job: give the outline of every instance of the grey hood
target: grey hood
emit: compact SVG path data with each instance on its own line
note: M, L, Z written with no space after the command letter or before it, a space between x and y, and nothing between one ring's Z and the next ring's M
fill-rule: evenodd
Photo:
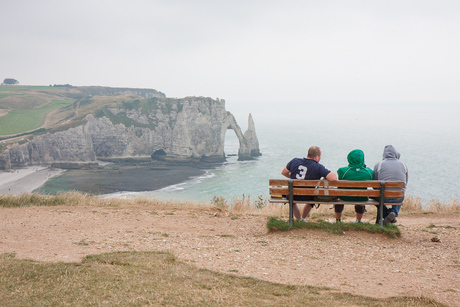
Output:
M391 145L386 145L384 149L383 155L383 159L398 159L398 161L400 157L400 153Z
M408 182L408 171L407 167L403 162L399 161L400 154L392 145L388 145L384 147L383 160L374 166L374 179L376 180L401 181Z

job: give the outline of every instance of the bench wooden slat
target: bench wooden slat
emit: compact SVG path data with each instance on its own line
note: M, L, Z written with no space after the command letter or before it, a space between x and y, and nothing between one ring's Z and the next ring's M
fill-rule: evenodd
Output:
M374 199L370 199L366 201L345 201L341 200L335 201L312 200L304 201L306 200L295 201L295 203L302 204L324 204L328 205L329 204L333 205L336 204L353 205L357 204L362 205L377 205L380 203ZM287 203L290 201L286 198L272 198L271 197L270 202L277 203Z
M316 187L359 187L380 188L380 181L378 180L357 181L343 180L334 181L322 180L293 180L293 186ZM269 186L288 186L289 179L269 179ZM401 181L385 181L386 188L405 188L405 183Z
M269 179L269 186L284 186L288 185L288 179Z
M294 180L293 182L293 186L322 187L360 187L379 188L380 186L380 182L378 181L349 181L347 180L329 181L320 180L322 181L315 180L317 181L307 180Z
M301 204L315 204L332 205L336 204L351 205L379 205L379 202L375 200L371 199L367 200L369 201L361 201L363 202L355 201L341 201L343 200L335 201L323 201L319 200L307 201L296 201L296 203ZM281 204L289 203L289 200L285 198L270 198L269 202L274 203L283 203ZM402 205L402 203L385 203L385 205Z
M380 193L380 190L370 190L348 189L325 189L317 188L319 189L309 188L293 188L293 195L316 196L352 196L375 197L379 197ZM271 195L289 195L289 188L285 187L273 187L269 189ZM385 197L398 198L404 196L404 191L400 190L385 190Z
M346 189L348 190L340 189L313 189L293 188L293 195L303 195L326 196L348 196L371 197L377 197L380 195L380 191L376 190L368 190Z

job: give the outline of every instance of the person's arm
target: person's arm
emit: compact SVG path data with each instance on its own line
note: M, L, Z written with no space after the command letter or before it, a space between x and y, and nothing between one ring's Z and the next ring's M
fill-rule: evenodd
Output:
M404 164L405 168L406 182L406 186L408 182L408 172L407 165Z
M375 165L374 168L373 172L374 172L373 176L373 180L378 180L378 167L379 163Z
M289 178L290 178L291 173L286 167L282 170L281 174L286 177Z
M325 178L330 181L337 181L337 177L333 172L329 172L327 176Z

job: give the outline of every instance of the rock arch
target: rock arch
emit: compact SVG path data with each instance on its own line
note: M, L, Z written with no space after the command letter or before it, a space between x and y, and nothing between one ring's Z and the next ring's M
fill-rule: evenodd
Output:
M251 114L249 114L248 121L248 128L244 134L243 134L241 129L237 123L233 115L229 112L227 112L228 124L224 132L229 129L234 131L239 141L238 160L250 160L257 156L261 155L259 148L258 140L256 135L254 122Z

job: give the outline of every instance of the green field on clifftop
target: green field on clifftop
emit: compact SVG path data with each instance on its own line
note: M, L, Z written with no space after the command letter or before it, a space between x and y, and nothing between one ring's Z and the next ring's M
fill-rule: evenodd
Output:
M31 134L43 133L53 130L67 129L76 123L81 124L81 122L88 114L107 116L116 123L123 123L127 120L124 115L113 115L107 108L128 108L141 104L146 109L152 102L156 102L155 98L143 98L139 96L157 95L156 98L168 100L164 94L153 89L142 89L116 88L92 86L88 87L77 87L69 85L45 86L12 86L0 85L0 138L5 139L14 139L14 142L20 142ZM127 121L130 126L132 121Z
M53 100L43 107L35 109L23 110L14 110L10 111L6 116L0 117L0 135L10 135L22 133L40 128L45 122L47 115L51 112L55 110L68 105L74 101L66 100Z

